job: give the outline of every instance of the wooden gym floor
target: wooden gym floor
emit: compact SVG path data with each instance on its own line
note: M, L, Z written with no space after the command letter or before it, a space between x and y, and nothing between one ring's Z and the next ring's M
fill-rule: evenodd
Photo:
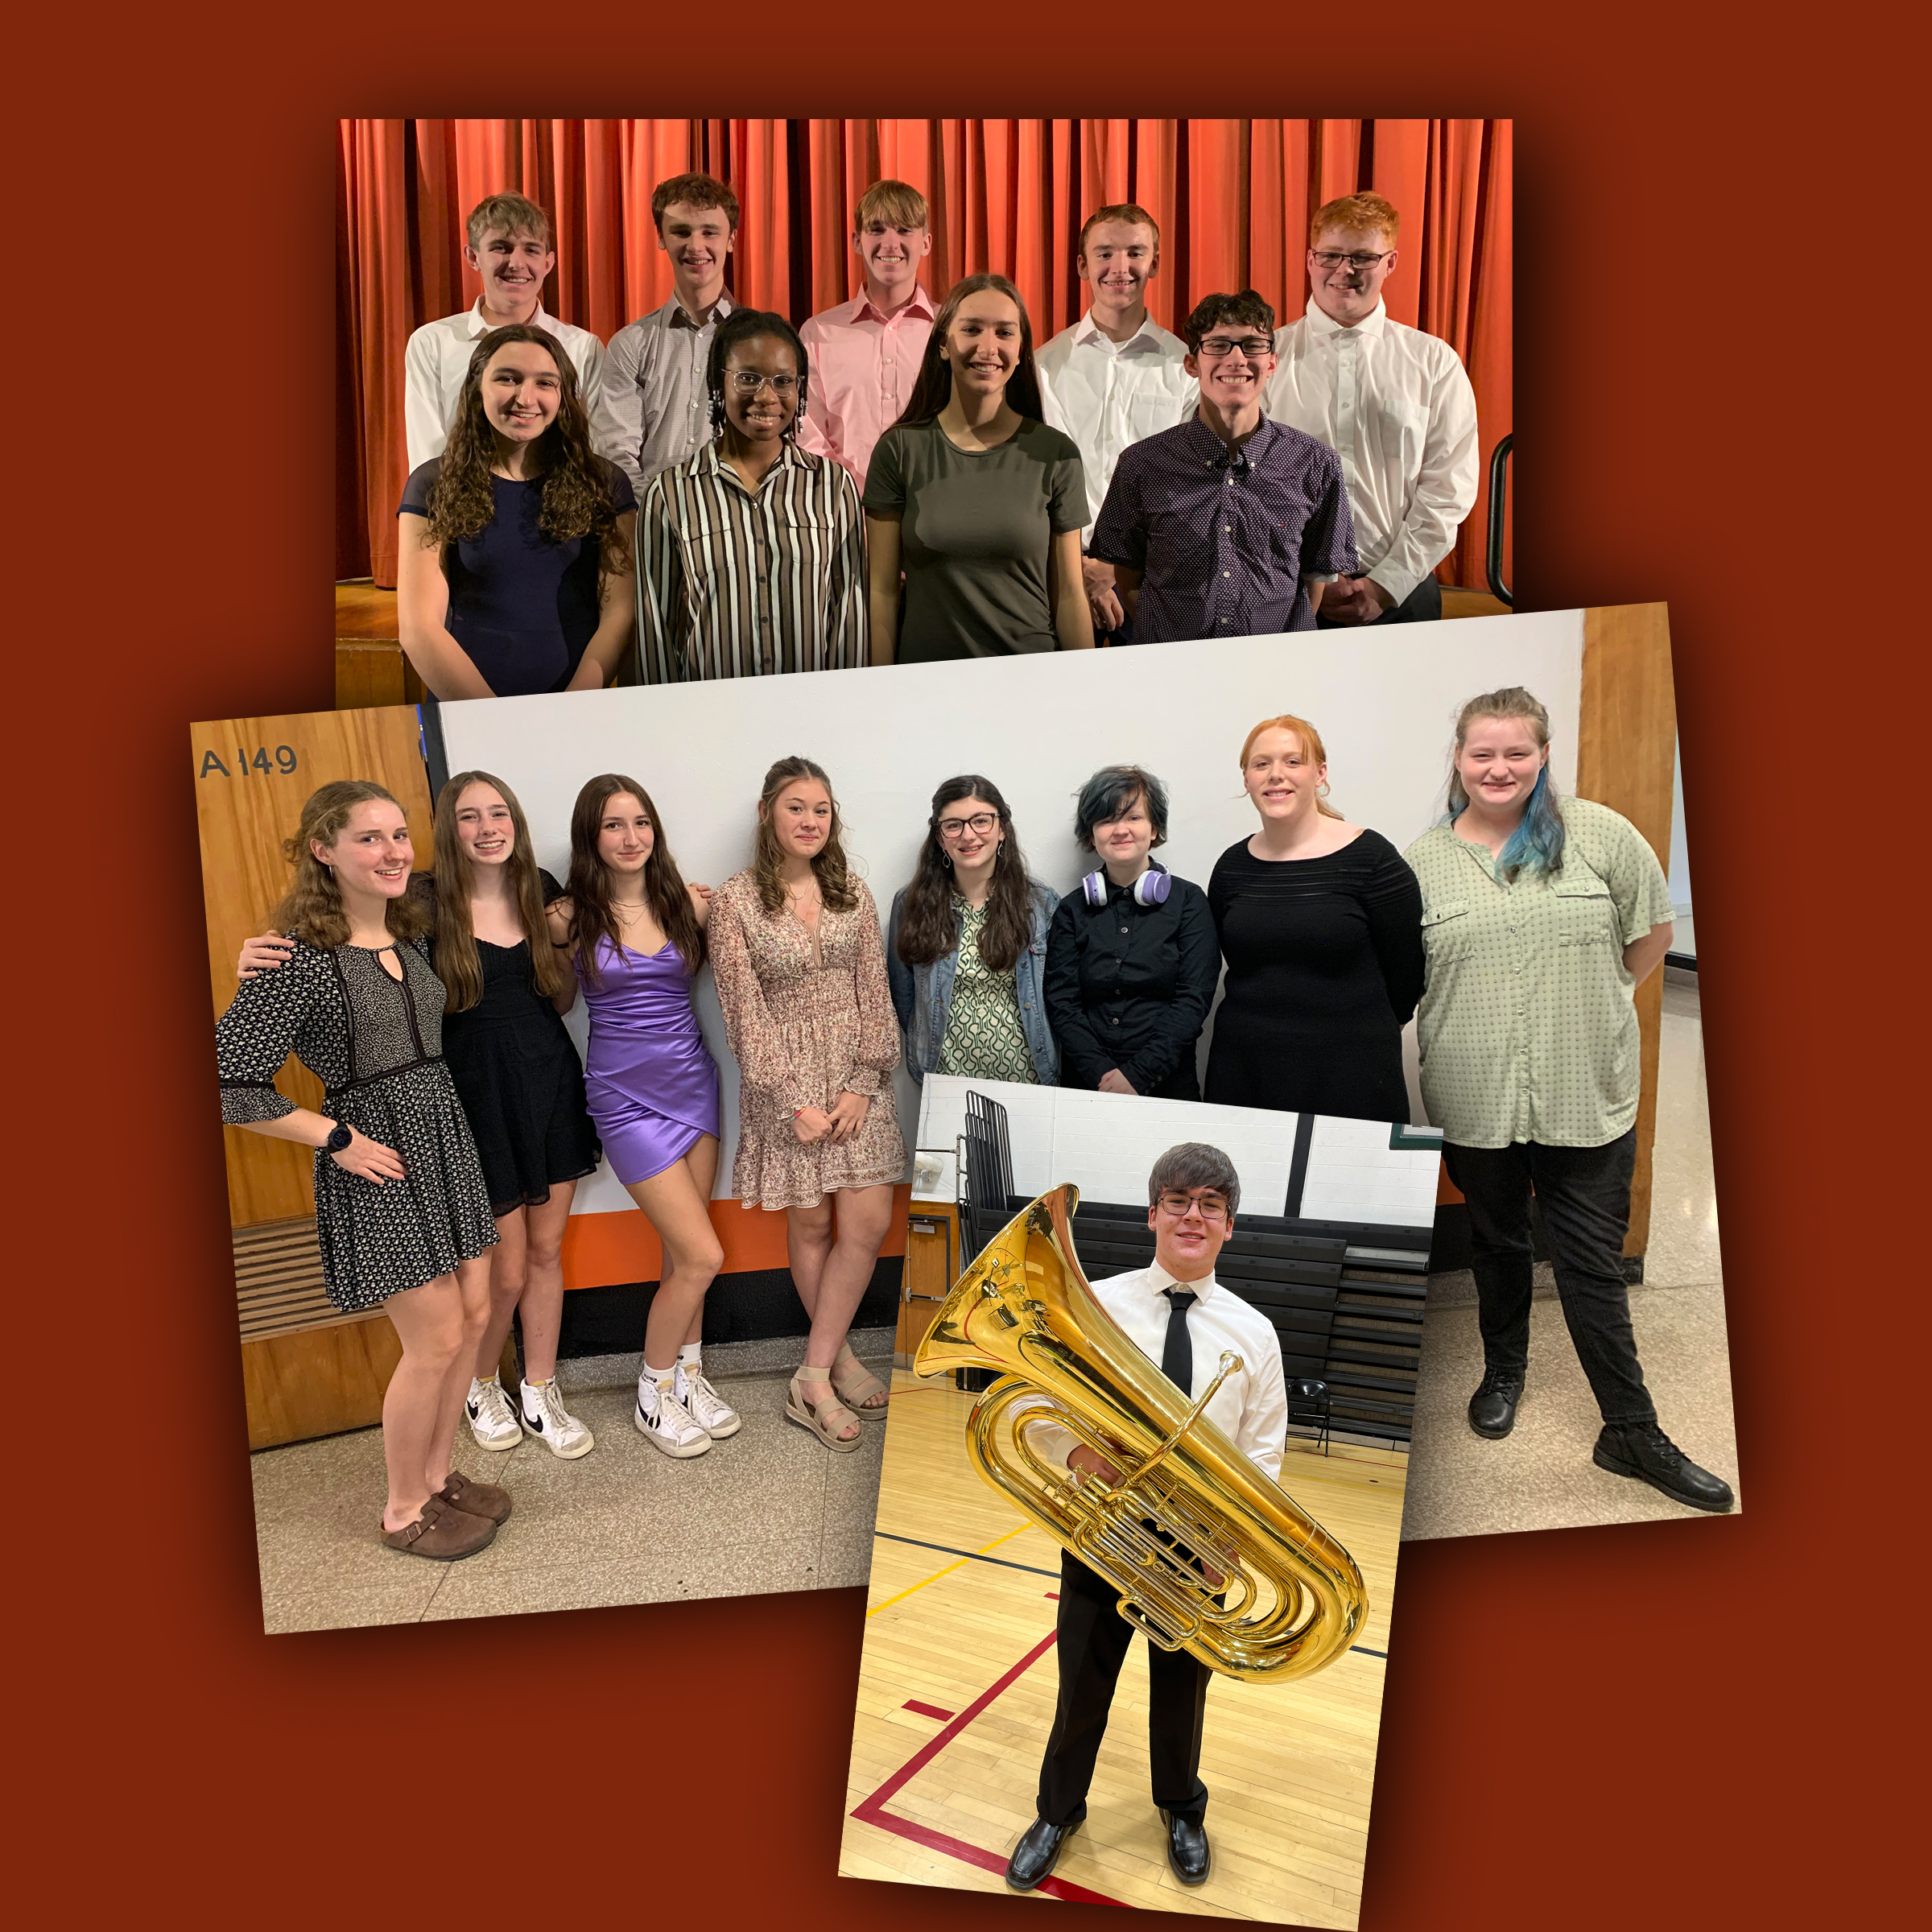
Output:
M967 1460L964 1431L973 1401L945 1381L921 1382L896 1371L883 1467L840 1870L844 1876L1001 1893L1010 1849L1034 1818L1039 1761L1052 1721L1057 1686L1053 1652L1059 1547L985 1483ZM1209 1690L1203 1766L1215 1867L1205 1886L1181 1888L1166 1866L1164 1831L1148 1793L1146 1644L1134 1644L1121 1677L1084 1823L1038 1895L1281 1923L1351 1928L1357 1923L1406 1463L1404 1455L1337 1444L1328 1458L1291 1441L1282 1474L1285 1488L1350 1549L1368 1588L1368 1616L1353 1649L1324 1671L1294 1686L1269 1689L1216 1676Z

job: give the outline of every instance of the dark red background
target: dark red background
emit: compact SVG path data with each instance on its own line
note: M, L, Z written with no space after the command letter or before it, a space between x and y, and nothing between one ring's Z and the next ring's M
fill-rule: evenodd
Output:
M31 1627L10 1645L16 1905L89 1922L435 1923L485 1911L549 1922L983 1926L1019 1904L834 1877L860 1621L857 1592L264 1639L259 1628L185 730L188 720L331 704L332 128L337 114L727 112L1514 113L1517 132L1519 595L1527 608L1668 599L1673 614L1746 1510L1740 1517L1419 1546L1402 1568L1364 1922L1366 1930L1882 1922L1900 1853L1895 1782L1918 1756L1901 1704L1915 1622L1923 1344L1922 1157L1904 1137L1923 1110L1915 823L1903 796L1923 733L1903 687L1922 634L1922 444L1905 425L1918 308L1900 290L1916 225L1895 111L1871 90L1908 62L1888 27L1852 7L1806 17L1804 43L1770 44L1777 16L1701 6L1025 8L981 5L164 10L126 26L91 10L10 45L14 191L6 224L14 547L10 558L11 1114L9 1597Z

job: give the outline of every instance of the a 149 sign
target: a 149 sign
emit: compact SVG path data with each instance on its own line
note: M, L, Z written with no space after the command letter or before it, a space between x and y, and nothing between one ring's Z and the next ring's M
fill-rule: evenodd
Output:
M237 746L232 766L225 758L225 746L220 752L211 748L204 752L199 775L203 780L214 774L227 778L236 776L291 774L299 768L299 756L292 747L284 743L271 749L258 745L251 754L245 746Z

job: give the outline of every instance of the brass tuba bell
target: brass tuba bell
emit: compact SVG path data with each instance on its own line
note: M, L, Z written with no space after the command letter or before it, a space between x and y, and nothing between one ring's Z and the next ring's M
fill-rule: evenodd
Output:
M1208 1393L1193 1402L1122 1331L1098 1302L1076 1260L1069 1221L1079 1191L1065 1184L1037 1199L994 1238L957 1280L914 1354L914 1373L927 1377L962 1366L993 1369L1003 1377L981 1396L968 1424L968 1451L982 1476L1120 1592L1119 1612L1164 1649L1185 1649L1216 1671L1251 1682L1283 1683L1321 1669L1346 1651L1366 1612L1363 1579L1351 1555L1204 1415L1207 1402L1241 1358L1227 1353ZM1120 1472L1117 1482L1059 1467L1029 1439L1041 1427L1068 1432Z

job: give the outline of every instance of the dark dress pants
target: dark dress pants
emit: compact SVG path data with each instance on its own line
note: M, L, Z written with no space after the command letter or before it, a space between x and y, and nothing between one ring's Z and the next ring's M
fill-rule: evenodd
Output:
M1085 1818L1087 1797L1121 1669L1137 1632L1117 1610L1117 1593L1109 1583L1070 1554L1063 1551L1058 1634L1059 1698L1055 1719L1042 1767L1038 1804L1040 1818L1068 1826ZM1200 1823L1209 1796L1199 1776L1205 1703L1212 1670L1184 1651L1168 1652L1150 1643L1150 1749L1153 1801L1156 1806Z
M1432 573L1425 576L1405 600L1385 610L1371 625L1352 627L1365 628L1377 625L1439 621L1442 615L1441 585ZM1318 610L1317 627L1323 630L1337 630L1350 628L1323 618Z
M1533 1269L1531 1197L1539 1206L1566 1323L1605 1423L1622 1426L1654 1424L1656 1418L1634 1344L1621 1254L1629 1220L1635 1147L1635 1129L1600 1147L1577 1148L1521 1141L1502 1149L1474 1149L1444 1142L1443 1156L1451 1179L1468 1203L1480 1329L1488 1368L1522 1374L1527 1368Z

